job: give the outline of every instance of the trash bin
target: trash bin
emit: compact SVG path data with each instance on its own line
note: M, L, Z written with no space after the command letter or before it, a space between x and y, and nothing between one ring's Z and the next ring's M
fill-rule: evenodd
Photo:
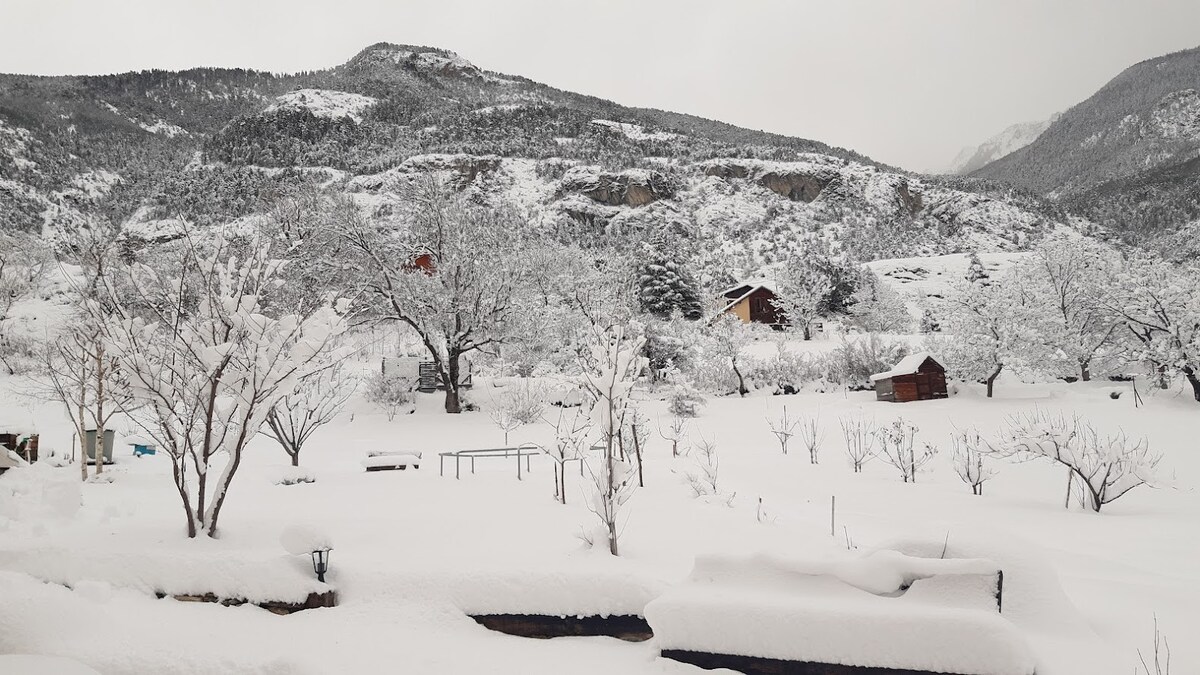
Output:
M95 464L97 430L91 429L85 431L84 447L90 464ZM112 430L105 430L104 435L104 450L103 459L105 464L109 464L113 463L113 448L115 441L115 432Z

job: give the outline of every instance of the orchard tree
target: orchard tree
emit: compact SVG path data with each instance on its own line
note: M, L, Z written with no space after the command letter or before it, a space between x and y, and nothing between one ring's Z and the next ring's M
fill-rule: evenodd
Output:
M638 474L629 455L617 453L622 434L631 392L634 384L647 365L642 355L643 338L632 334L623 326L614 326L595 335L591 351L591 358L584 375L585 387L592 400L591 419L593 427L598 431L604 455L598 461L587 463L595 483L589 507L604 525L611 555L618 555L620 514L636 485Z
M473 204L438 177L426 174L406 186L400 193L399 217L386 223L374 223L358 212L347 213L340 228L347 241L366 259L368 280L363 291L375 301L374 309L377 320L398 321L412 328L425 346L445 388L445 412L461 413L462 358L475 352L493 352L511 336L513 314L517 311L516 294L525 277L519 233L519 218L510 210Z
M989 284L960 282L946 298L946 316L941 328L948 335L942 342L941 352L956 375L965 379L981 381L986 384L988 397L993 397L995 380L1006 367L1040 363L1045 352L1043 337L1047 329L1047 311L1044 305L1037 304L1015 273L1010 273L997 283Z
M1044 241L1034 251L1031 260L1018 267L1018 273L1025 280L1033 295L1033 302L1050 310L1050 317L1043 337L1048 344L1050 357L1062 363L1067 372L1078 375L1083 382L1091 379L1093 362L1112 342L1120 322L1120 317L1104 305L1108 287L1120 269L1119 259L1110 248L1092 239L1055 237Z
M293 466L299 466L299 459L302 448L316 430L332 422L355 392L357 379L345 366L345 359L330 359L329 366L300 379L276 401L266 417L266 426L263 433L277 442L289 457Z
M1122 336L1133 359L1150 362L1163 377L1178 373L1183 374L1191 386L1195 400L1200 402L1200 268L1194 263L1187 265L1172 264L1155 257L1144 255L1131 257L1126 264L1126 271L1116 275L1113 289L1106 299L1107 307L1123 324Z
M801 331L804 340L811 340L811 325L824 312L834 287L833 280L829 273L815 262L813 254L790 258L776 278L773 303L775 307L785 315L788 322L792 327Z
M864 266L848 311L856 324L865 331L903 334L911 331L913 319L902 296L869 268Z
M48 270L50 259L46 248L37 237L20 233L0 232L0 361L10 376L17 372L17 357L30 354L33 346L29 337L14 329L11 314L17 304L36 295L39 289L39 284Z
M217 535L219 517L248 443L259 432L274 406L302 380L327 368L338 357L334 347L346 324L342 316L349 303L328 301L308 314L265 314L266 299L276 287L281 264L268 243L254 239L238 244L217 232L210 241L199 241L191 231L167 249L155 251L155 268L138 262L109 284L108 303L112 311L102 326L110 351L129 380L136 409L129 409L132 419L171 458L173 481L186 517L188 537Z

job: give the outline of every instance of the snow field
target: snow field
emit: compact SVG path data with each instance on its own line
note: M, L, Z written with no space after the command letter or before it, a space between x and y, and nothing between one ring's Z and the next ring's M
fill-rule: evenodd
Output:
M419 396L417 413L390 422L357 397L338 421L318 431L300 458L316 482L276 486L288 457L265 436L252 442L229 494L219 539L188 541L165 455L133 459L122 441L112 483L76 485L77 467L16 469L0 479L0 651L73 658L101 672L275 673L380 672L498 673L559 672L686 673L697 669L655 658L671 634L641 645L594 637L533 641L488 632L465 613L637 614L654 598L687 591L698 560L761 556L778 561L850 560L883 545L911 555L991 560L1006 571L1003 618L1031 649L1040 675L1128 674L1138 649L1151 648L1153 614L1176 646L1173 661L1181 673L1200 668L1200 657L1179 640L1197 629L1200 500L1191 489L1200 468L1188 430L1195 404L1165 391L1135 410L1130 396L1110 400L1111 383L1029 386L1003 382L988 401L970 385L948 400L897 405L875 402L873 392L712 399L690 426L690 443L705 439L718 444L720 496L695 499L683 479L695 458L672 458L656 427L667 420L665 401L641 401L654 427L647 451L646 484L627 505L619 559L581 542L598 521L584 506L582 479L569 464L567 506L554 503L550 460L538 457L525 481L517 481L508 462L479 461L476 475L439 477L432 463L418 471L364 472L360 463L369 451L420 452L428 459L439 451L498 446L503 436L484 412L445 416L438 396ZM993 434L1009 415L1036 407L1079 413L1102 427L1148 437L1183 490L1135 490L1099 515L1061 506L1066 477L1053 465L1004 463L979 498L950 469L949 433L971 425ZM279 617L250 606L231 607L153 599L150 588L295 597L317 587L308 556L288 556L279 538L292 523L332 538L329 579L339 592L340 606ZM916 484L902 484L897 471L877 460L856 476L845 463L839 419L860 413L883 424L901 414L919 428L918 439L942 449ZM819 465L795 447L784 457L765 421L785 404L792 415L819 415L824 435ZM15 422L36 420L44 448L69 448L70 430L58 411L8 394L0 405L0 417ZM761 620L774 586L764 583L755 594L716 597L724 611L749 613L729 638L779 644L767 634L785 624ZM551 431L542 423L512 431L509 444L551 441ZM52 496L57 482L78 487L78 496ZM703 622L677 639L708 639ZM487 380L480 380L473 398L488 402ZM844 618L852 607L835 601L828 610ZM830 536L830 498L836 496L835 536ZM876 580L871 573L853 576L852 585ZM0 382L8 392L20 390L12 378Z

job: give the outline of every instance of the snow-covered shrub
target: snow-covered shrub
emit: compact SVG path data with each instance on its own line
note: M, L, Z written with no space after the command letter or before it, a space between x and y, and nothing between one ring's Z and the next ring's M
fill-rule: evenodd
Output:
M504 444L508 444L509 434L516 429L541 420L544 407L542 389L526 380L519 385L508 389L495 399L489 413L494 424L504 432Z
M901 472L904 483L916 482L916 474L937 454L937 448L927 444L919 451L915 446L915 436L918 428L902 418L898 418L889 425L879 428L877 432L879 447L878 455Z
M985 462L985 457L988 453L988 446L978 430L973 428L966 430L956 430L952 435L952 460L955 471L962 481L971 487L973 494L982 495L983 483L995 475L996 470Z
M1011 418L1005 436L988 451L1001 456L1024 458L1044 458L1066 467L1077 483L1086 491L1089 507L1095 512L1133 489L1144 485L1155 486L1160 482L1156 470L1162 455L1152 453L1145 438L1134 442L1122 433L1103 437L1093 426L1078 419L1052 415L1042 410Z
M273 484L287 486L305 483L312 483L316 480L315 475L310 470L297 466L288 466L274 479Z
M384 412L387 418L391 422L402 409L409 408L409 413L415 398L413 392L416 382L411 378L380 372L374 374L367 378L364 394L365 399Z
M821 376L820 369L816 361L803 354L799 354L780 348L774 356L749 360L746 367L747 379L753 389L766 389L776 395L781 395L798 393L807 384L819 380Z
M693 456L697 469L685 473L684 478L696 497L714 496L720 496L721 492L718 485L719 473L719 460L716 442L702 439L695 444Z
M840 419L845 444L846 452L855 473L861 472L864 464L876 456L877 452L875 446L877 435L875 422L859 414L851 416L845 416Z
M847 388L852 391L870 390L873 386L870 375L885 372L911 352L911 348L907 343L882 338L875 334L870 334L864 338L853 340L844 339L838 347L820 358L820 369L825 380Z
M669 398L668 411L672 416L693 418L698 416L698 409L706 403L704 396L687 382L675 384Z

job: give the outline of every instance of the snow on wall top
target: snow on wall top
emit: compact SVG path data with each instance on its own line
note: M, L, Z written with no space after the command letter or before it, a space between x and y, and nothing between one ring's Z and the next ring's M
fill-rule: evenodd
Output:
M270 112L284 108L302 108L307 109L318 117L337 119L348 117L357 123L362 121L361 112L378 102L375 98L341 91L314 89L300 89L279 96L263 112Z

